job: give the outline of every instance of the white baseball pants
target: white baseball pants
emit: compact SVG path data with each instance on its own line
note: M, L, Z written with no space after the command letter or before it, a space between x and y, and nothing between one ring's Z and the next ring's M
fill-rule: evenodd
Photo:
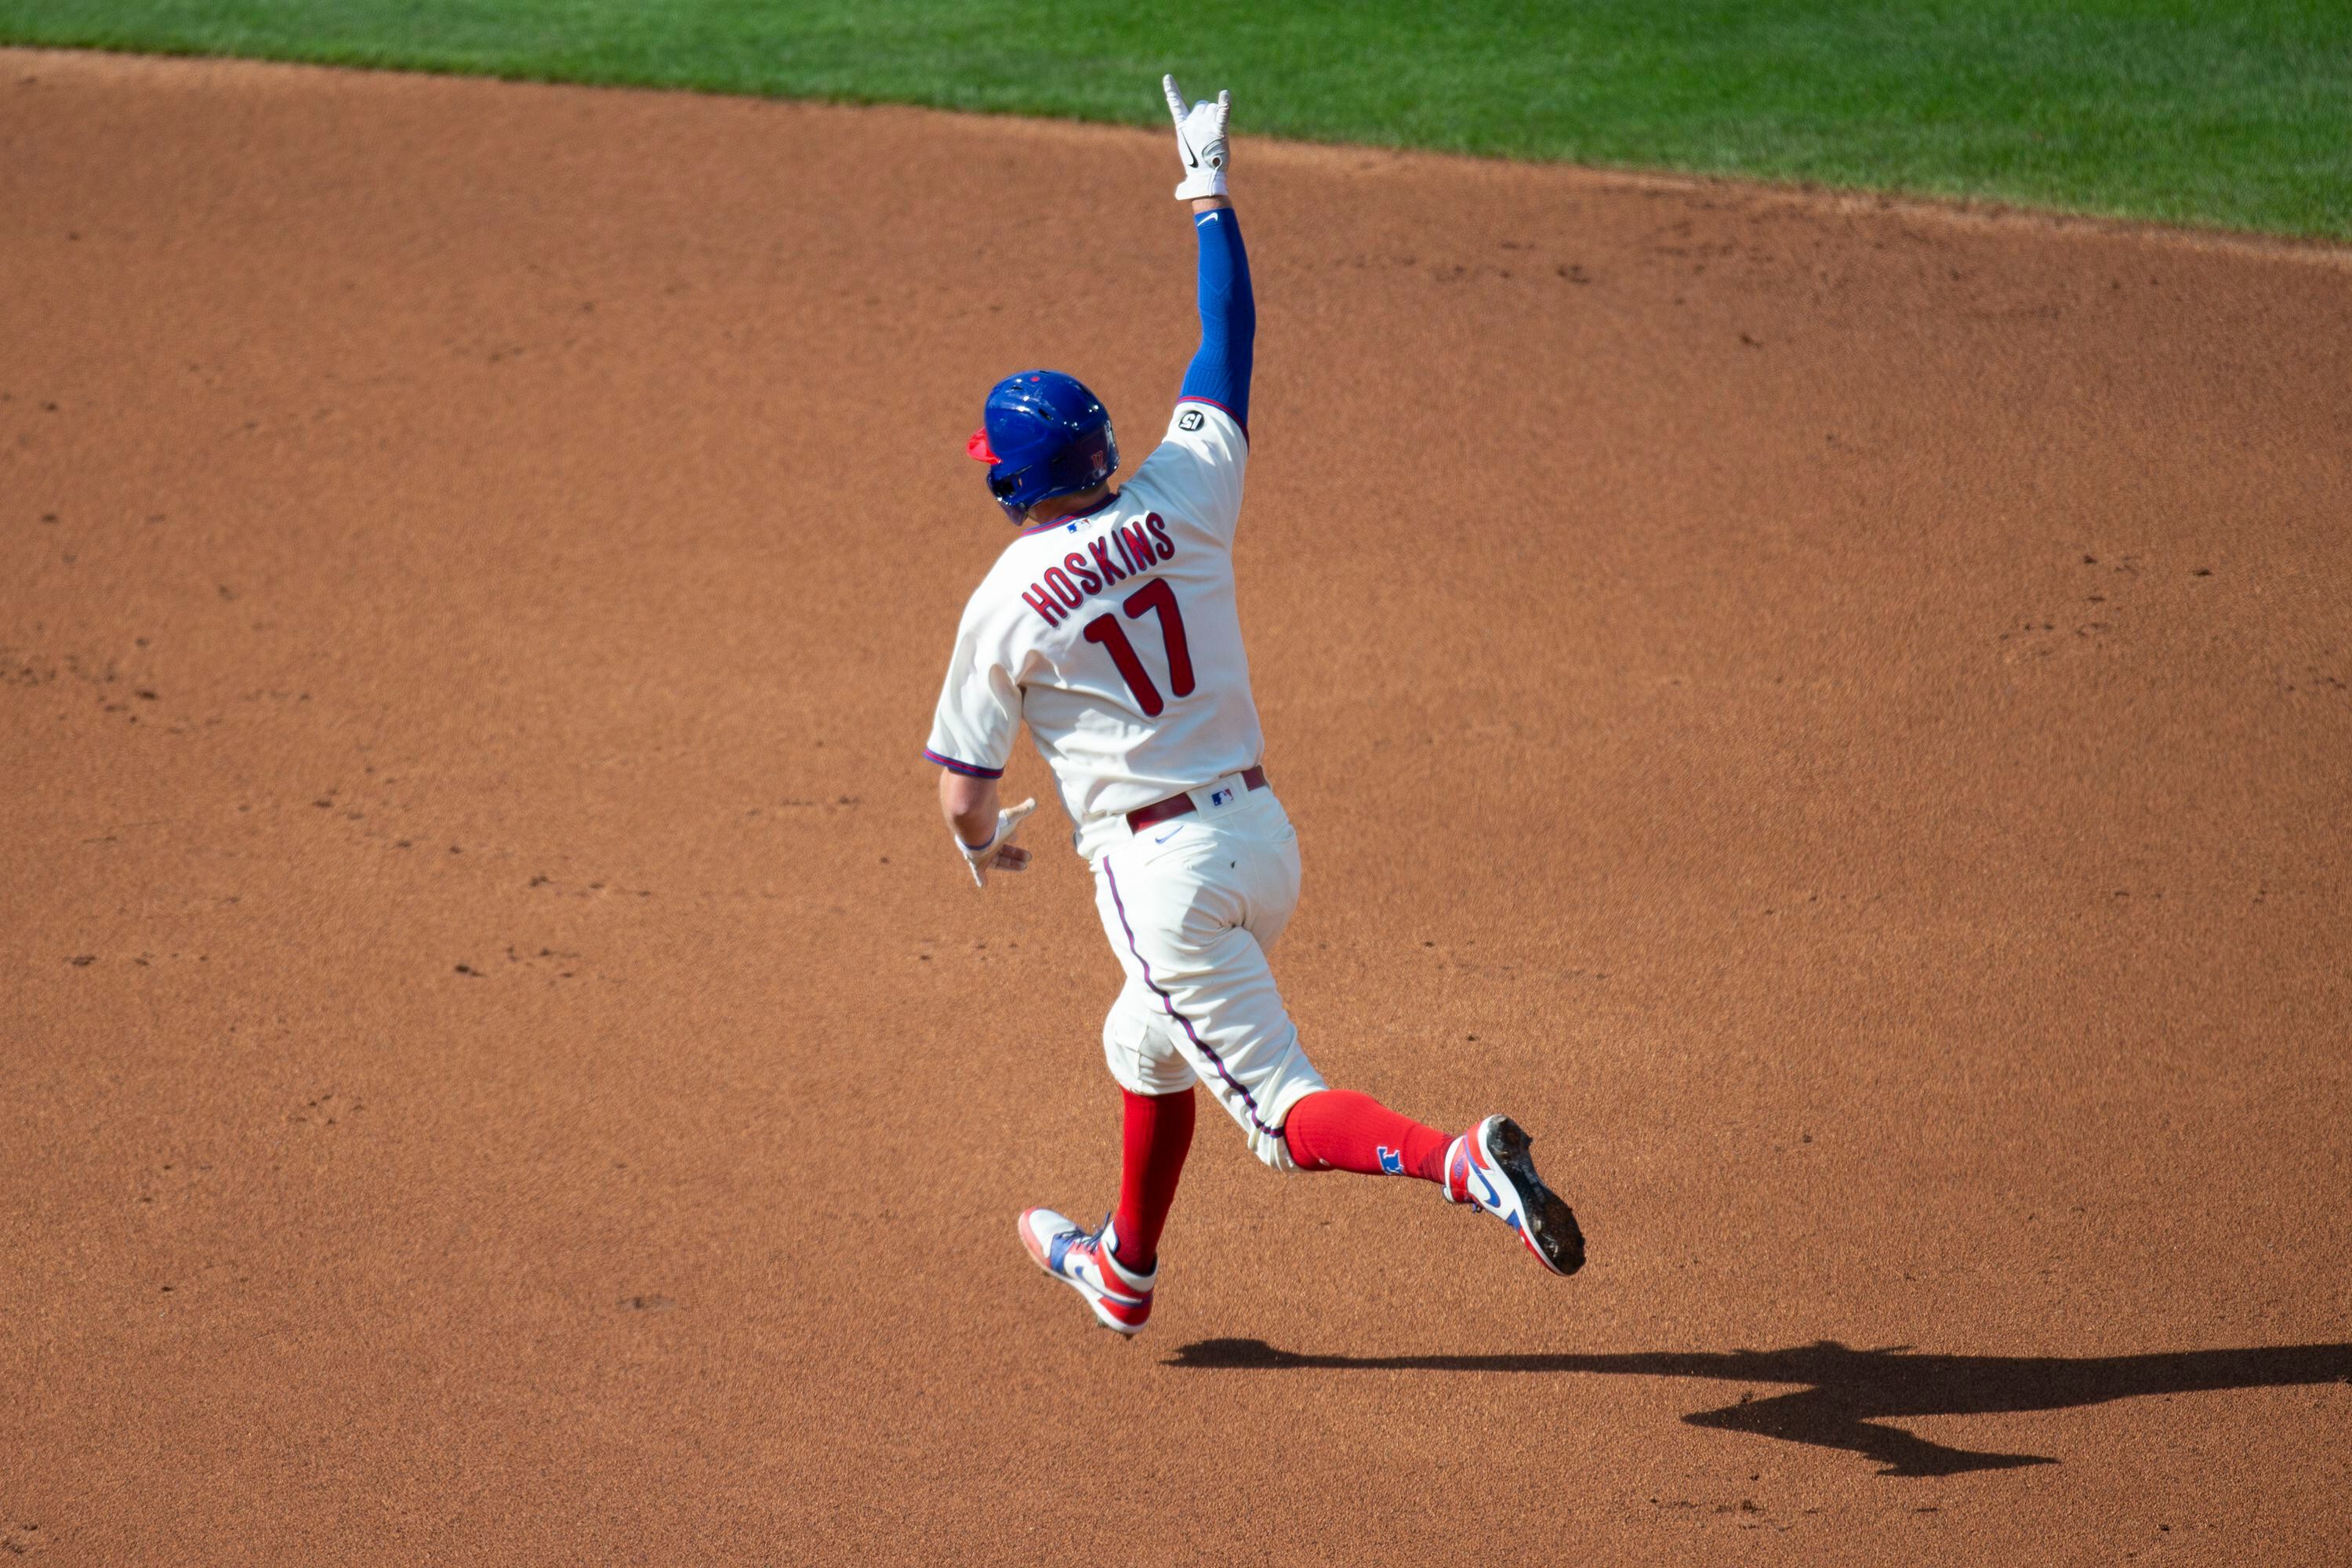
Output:
M1271 789L1247 790L1232 775L1192 792L1196 812L1117 840L1095 859L1098 913L1126 973L1126 984L1104 1023L1104 1047L1111 1075L1127 1089L1144 1095L1170 1094L1203 1081L1244 1131L1255 1156L1278 1170L1296 1170L1281 1132L1291 1106L1327 1086L1307 1058L1271 972L1267 955L1295 910L1301 881L1297 834Z

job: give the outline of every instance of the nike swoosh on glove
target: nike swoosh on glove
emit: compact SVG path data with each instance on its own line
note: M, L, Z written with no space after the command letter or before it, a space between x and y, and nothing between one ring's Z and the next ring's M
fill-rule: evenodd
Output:
M1186 176L1173 192L1180 200L1227 195L1227 125L1230 114L1230 92L1221 90L1213 102L1202 101L1187 106L1183 93L1172 75L1163 76L1163 89L1187 170Z

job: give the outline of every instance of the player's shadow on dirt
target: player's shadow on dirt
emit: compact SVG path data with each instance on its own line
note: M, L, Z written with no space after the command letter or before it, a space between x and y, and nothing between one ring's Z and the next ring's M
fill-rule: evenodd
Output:
M1686 1423L1857 1452L1881 1464L1881 1475L1921 1478L2058 1462L2044 1456L1977 1452L1948 1447L1882 1423L1882 1418L2054 1410L2124 1398L2190 1392L2352 1383L2352 1344L2323 1344L2083 1358L1907 1354L1908 1347L1855 1351L1834 1342L1769 1352L1358 1357L1289 1353L1251 1339L1217 1339L1180 1346L1170 1365L1230 1370L1383 1369L1696 1377L1760 1384L1806 1384L1794 1392L1761 1397L1744 1392L1737 1404L1685 1416Z

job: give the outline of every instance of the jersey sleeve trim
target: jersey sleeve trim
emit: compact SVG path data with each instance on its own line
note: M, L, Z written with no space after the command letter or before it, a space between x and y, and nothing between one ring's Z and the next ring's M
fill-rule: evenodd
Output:
M1005 771L1002 768L992 768L966 763L944 755L927 748L923 754L927 760L955 773L971 777L992 780L1001 778Z
M1250 439L1247 424L1227 405L1212 398L1188 394L1178 396L1176 403L1179 407L1187 403L1197 404L1214 408L1227 416L1241 433L1245 443Z

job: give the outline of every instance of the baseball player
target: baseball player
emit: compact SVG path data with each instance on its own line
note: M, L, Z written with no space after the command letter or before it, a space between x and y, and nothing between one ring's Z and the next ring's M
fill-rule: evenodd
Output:
M1121 487L1111 484L1119 455L1108 411L1082 384L1058 371L1023 371L994 386L966 450L987 466L988 489L1018 530L962 614L925 756L940 768L940 804L975 882L1027 868L1031 852L1013 841L1034 800L1000 810L997 785L1024 721L1075 825L1074 846L1093 868L1101 922L1127 977L1102 1030L1107 1062L1124 1096L1122 1173L1116 1208L1092 1231L1043 1206L1021 1214L1018 1233L1034 1261L1082 1295L1103 1325L1129 1335L1147 1326L1158 1277L1158 1247L1194 1129L1195 1083L1205 1083L1263 1162L1279 1171L1338 1170L1430 1181L1446 1200L1498 1216L1549 1270L1566 1276L1581 1267L1584 1243L1570 1207L1538 1178L1519 1125L1499 1114L1450 1137L1357 1092L1328 1088L1310 1062L1277 989L1267 957L1295 910L1301 875L1296 833L1268 782L1236 606L1232 548L1243 500L1255 314L1246 256L1227 186L1229 94L1188 105L1172 77L1162 80L1186 174L1173 194L1189 205L1197 237L1202 342L1186 373L1164 440Z

